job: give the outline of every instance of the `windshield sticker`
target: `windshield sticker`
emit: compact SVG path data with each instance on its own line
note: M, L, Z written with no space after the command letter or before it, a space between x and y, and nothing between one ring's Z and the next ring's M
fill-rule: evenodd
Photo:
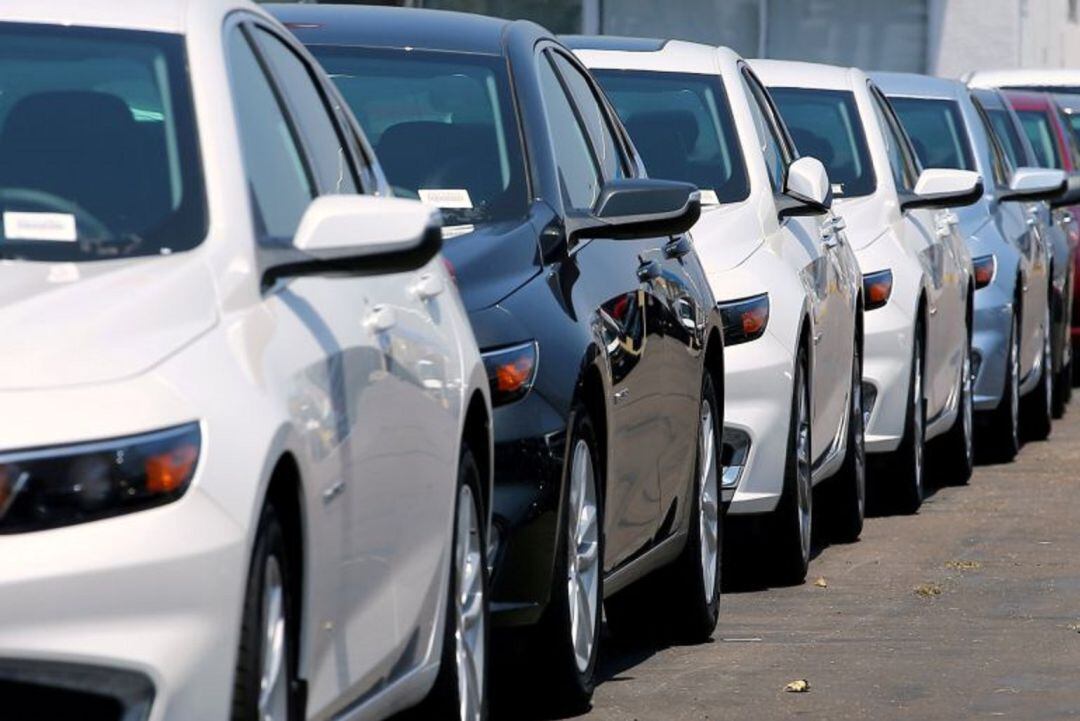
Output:
M77 241L76 221L73 214L60 213L4 212L3 217L4 236L8 241L15 240L71 242Z
M456 237L470 233L472 233L475 229L474 225L468 224L462 224L464 225L442 226L442 236L444 240L450 239Z
M834 195L843 195L844 189L844 183L833 183L831 187L832 187L832 191Z
M720 202L714 189L700 189L700 203L703 205L719 205Z
M418 197L424 202L440 208L453 209L472 209L473 205L467 189L418 189Z

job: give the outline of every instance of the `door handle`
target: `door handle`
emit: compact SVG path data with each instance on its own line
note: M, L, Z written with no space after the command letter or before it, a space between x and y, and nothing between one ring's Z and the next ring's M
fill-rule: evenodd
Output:
M426 301L438 296L443 292L445 285L441 276L435 273L426 273L421 276L416 284L413 288L413 291L418 298Z
M692 249L692 243L686 235L682 235L668 242L664 247L664 253L669 258L680 258L690 253Z
M655 260L650 260L646 261L642 260L637 270L637 276L640 281L647 282L660 277L662 271L661 264Z
M372 329L375 333L388 331L396 325L396 314L393 308L389 306L380 304L375 306L368 315L364 322L365 326Z

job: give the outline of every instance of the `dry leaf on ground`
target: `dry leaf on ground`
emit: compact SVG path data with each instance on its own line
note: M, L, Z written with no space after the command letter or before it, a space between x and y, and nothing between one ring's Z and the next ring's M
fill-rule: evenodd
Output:
M924 598L929 598L937 596L941 594L942 590L941 586L935 583L924 583L915 587L914 592L916 595Z
M828 588L828 583L824 577L819 577L814 581L813 586L820 588Z
M784 686L784 691L792 693L804 693L810 690L809 682L804 679L799 679L790 682Z
M981 568L981 564L979 561L967 560L953 560L946 562L945 566L951 569L963 571L974 570Z

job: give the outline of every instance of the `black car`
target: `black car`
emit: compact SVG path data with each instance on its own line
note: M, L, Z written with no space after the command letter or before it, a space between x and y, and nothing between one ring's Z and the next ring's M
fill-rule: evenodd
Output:
M576 705L587 701L592 691L602 599L613 631L635 633L655 618L669 618L687 638L705 638L716 626L719 596L719 535L718 454L722 418L723 348L718 313L690 239L685 234L700 214L700 201L693 185L647 178L624 129L590 75L554 36L535 24L438 11L392 8L279 5L271 10L299 36L335 80L368 137L395 193L440 205L444 216L445 256L452 266L487 365L496 411L492 614L496 626L538 626L530 652L555 695Z

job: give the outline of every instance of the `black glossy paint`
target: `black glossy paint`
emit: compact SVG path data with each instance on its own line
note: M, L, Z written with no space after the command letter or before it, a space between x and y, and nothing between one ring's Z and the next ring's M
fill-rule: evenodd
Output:
M526 398L495 409L496 455L494 513L502 540L493 581L493 608L498 622L512 626L537 622L553 589L552 569L559 530L558 511L566 477L567 430L573 406L588 397L598 401L594 423L605 442L605 571L610 573L643 556L667 538L685 533L694 471L701 388L709 342L722 351L719 315L692 244L682 235L615 240L619 232L597 233L598 212L583 216L565 207L538 72L543 52L563 53L566 61L585 73L571 53L538 25L440 12L404 9L282 5L272 9L306 44L385 48L409 46L424 50L497 54L505 58L512 82L528 177L530 202L526 215L516 222L476 226L474 232L447 240L442 250L454 267L480 349L536 340L540 352L535 386ZM601 100L623 157L623 173L631 179L645 177L643 167L611 108ZM653 193L650 201L670 214L676 206ZM714 374L722 398L722 354L717 353ZM659 564L645 559L631 572L636 578ZM681 192L671 184L668 200Z

